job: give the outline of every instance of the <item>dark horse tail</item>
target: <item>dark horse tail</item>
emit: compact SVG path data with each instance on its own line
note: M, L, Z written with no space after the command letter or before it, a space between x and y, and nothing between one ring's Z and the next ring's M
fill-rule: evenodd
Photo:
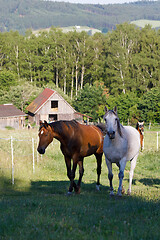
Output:
M100 123L95 126L98 127L102 132L104 137L107 133L106 127L104 123Z

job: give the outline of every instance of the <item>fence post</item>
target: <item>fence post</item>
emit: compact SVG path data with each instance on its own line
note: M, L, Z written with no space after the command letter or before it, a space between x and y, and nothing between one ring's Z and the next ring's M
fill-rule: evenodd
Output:
M37 153L37 164L39 161L39 156L38 151L36 151ZM37 146L38 148L39 137L37 140Z
M158 131L157 133L157 152L158 150Z
M13 139L11 135L11 152L12 166L12 185L14 185L14 162L13 149Z
M32 144L33 158L33 173L35 173L35 165L34 152L34 138L32 138Z

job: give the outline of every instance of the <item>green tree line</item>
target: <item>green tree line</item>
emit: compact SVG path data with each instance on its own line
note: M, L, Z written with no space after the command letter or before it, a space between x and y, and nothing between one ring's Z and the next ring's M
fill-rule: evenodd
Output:
M6 97L7 95L11 96L10 91L20 86L24 87L28 84L40 90L37 93L45 86L49 86L61 89L64 95L69 97L72 101L75 108L86 114L91 114L94 120L101 119L103 114L103 108L106 103L111 108L115 103L119 108L120 119L125 122L129 119L131 120L138 118L147 121L151 121L160 122L160 100L160 54L160 31L153 30L149 25L140 30L131 24L125 23L117 26L115 30L106 34L97 33L91 37L85 32L78 33L76 32L61 33L63 32L53 27L49 32L40 32L36 35L32 34L28 31L25 36L21 35L17 32L9 31L11 32L0 33L0 82L1 86L0 97L1 103L11 99ZM91 104L83 109L78 105L84 97L84 94L88 95L88 88L90 85L90 95L96 98L92 101L94 106L97 101L97 106L94 108L96 113L92 114L88 107L92 108ZM103 89L102 93L96 94L95 87ZM23 105L28 104L32 100L28 99ZM98 94L102 96L100 101ZM95 94L91 94L92 89ZM150 102L146 101L150 98Z

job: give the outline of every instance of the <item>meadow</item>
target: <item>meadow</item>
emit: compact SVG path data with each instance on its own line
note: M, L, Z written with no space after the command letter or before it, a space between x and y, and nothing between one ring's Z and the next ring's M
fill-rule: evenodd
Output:
M137 26L141 28L143 28L147 25L153 26L151 27L154 28L159 28L160 26L160 21L153 20L141 19L139 20L131 21L131 23L136 25Z
M48 239L78 239L84 240L91 239L95 240L112 239L117 240L122 239L135 240L146 239L159 240L160 238L160 148L157 152L156 139L156 132L145 132L145 146L143 152L140 152L135 170L131 196L125 195L121 198L109 196L109 185L107 168L103 157L101 180L101 189L98 193L95 188L96 182L96 162L94 156L85 158L84 165L85 172L82 180L81 195L74 194L68 197L66 194L69 186L69 181L66 174L66 168L62 153L60 152L59 143L56 139L51 143L42 157L37 155L36 150L38 134L37 128L30 130L0 130L0 239L5 240ZM14 184L12 186L11 169L10 135L14 138L13 144L14 150ZM130 163L129 162L126 167L123 185L127 191L128 186L128 182ZM114 187L116 193L118 186L118 168L113 166L114 179L113 180ZM35 172L33 172L32 159L32 138L35 138ZM78 178L78 170L77 168L76 179Z

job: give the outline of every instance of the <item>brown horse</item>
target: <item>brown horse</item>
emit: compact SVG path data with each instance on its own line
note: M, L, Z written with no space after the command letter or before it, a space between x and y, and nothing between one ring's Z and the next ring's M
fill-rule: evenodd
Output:
M90 156L90 155L94 154L97 160L97 190L99 190L100 181L101 167L103 151L103 132L101 127L95 126L83 125L74 120L70 121L58 121L51 123L44 122L40 121L39 136L39 144L37 150L40 154L44 154L47 147L52 141L54 137L61 143L60 147L64 157L67 169L67 175L70 180L70 185L69 189L68 194L72 194L73 187L76 193L80 193L80 187L83 174L84 173L83 162L84 157ZM77 185L74 180L76 168L78 163L79 167L79 179ZM73 161L73 165L71 170L71 158Z
M144 131L144 122L145 121L141 122L138 121L136 125L136 129L137 129L140 135L140 139L141 151L143 150L143 145Z

